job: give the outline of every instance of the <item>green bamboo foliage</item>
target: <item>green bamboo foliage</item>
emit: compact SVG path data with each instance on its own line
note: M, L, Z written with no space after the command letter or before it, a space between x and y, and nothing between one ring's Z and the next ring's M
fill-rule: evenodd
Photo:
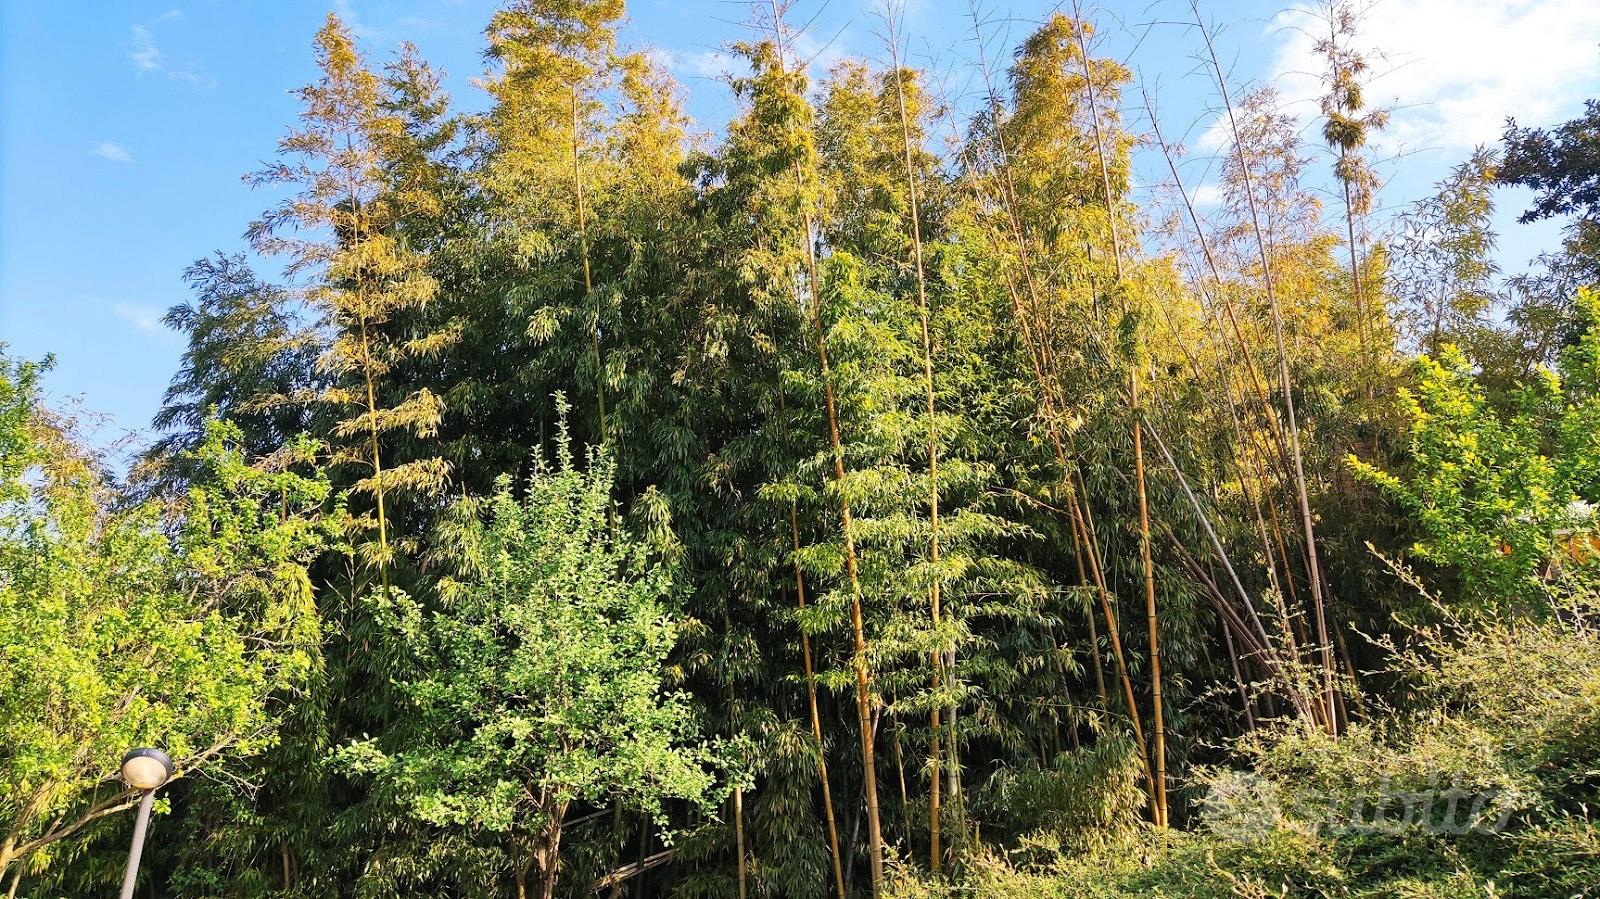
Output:
M321 80L302 89L301 125L279 142L284 161L254 175L257 184L288 184L299 190L252 225L249 233L259 252L285 257L288 276L309 278L306 300L322 313L333 336L321 362L335 382L315 393L293 393L277 398L284 402L316 401L340 409L343 416L330 430L339 443L333 462L357 467L364 474L352 487L374 503L368 520L376 539L363 545L363 561L378 571L385 586L396 557L386 502L392 493L428 496L443 490L450 466L437 456L385 465L384 439L395 432L427 437L436 432L442 415L442 400L428 388L391 394L386 375L405 359L436 353L449 343L449 333L397 335L383 333L383 326L399 314L425 305L434 298L438 282L426 271L426 257L409 247L399 227L414 210L410 192L393 190L384 170L384 151L403 123L383 108L381 79L364 64L348 30L332 15L315 40Z

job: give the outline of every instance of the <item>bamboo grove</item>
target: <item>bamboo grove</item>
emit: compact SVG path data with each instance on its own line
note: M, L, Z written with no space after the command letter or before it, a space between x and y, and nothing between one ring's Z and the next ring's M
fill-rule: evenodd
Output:
M1183 831L1201 818L1202 773L1238 759L1229 742L1265 732L1318 733L1332 745L1381 714L1398 680L1379 671L1383 637L1429 608L1392 562L1422 537L1385 474L1409 465L1411 353L1476 346L1479 371L1526 372L1553 362L1562 342L1497 332L1469 287L1479 283L1441 237L1494 160L1460 168L1450 214L1419 204L1394 234L1375 218L1377 184L1367 146L1387 115L1366 105L1358 16L1342 1L1322 9L1323 103L1306 132L1270 87L1233 84L1207 10L1192 3L1185 24L1220 113L1220 204L1201 204L1150 90L1103 52L1086 11L1064 7L1002 56L981 10L971 10L978 97L948 98L930 73L911 66L901 9L881 10L879 53L819 70L799 49L801 13L784 0L754 5L731 84L738 111L713 137L696 134L677 84L654 54L621 42L624 0L507 0L487 23L483 104L464 112L414 47L374 61L336 15L314 37L318 70L275 160L252 178L273 205L246 233L256 259L221 252L189 269L194 296L167 317L189 343L157 424L165 434L132 475L141 496L177 496L201 476L195 454L225 419L235 452L329 482L343 530L307 568L323 633L304 684L279 690L280 735L218 778L174 787L169 827L186 835L150 849L157 894L192 896L878 896L963 875L995 847L1037 846L1040 828L1079 848L1118 828ZM18 864L9 889L84 890L104 879L118 840L102 838L65 866ZM583 665L598 666L583 700L626 724L580 726L528 697ZM539 613L495 618L495 589L538 598ZM1135 193L1135 148L1162 165L1162 183ZM565 541L538 558L544 580L495 560ZM593 598L599 619L560 612L567 584Z

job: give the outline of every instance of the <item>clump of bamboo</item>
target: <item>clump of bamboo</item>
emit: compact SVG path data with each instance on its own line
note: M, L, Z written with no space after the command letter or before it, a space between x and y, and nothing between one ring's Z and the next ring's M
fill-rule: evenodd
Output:
M1205 26L1197 2L1191 0L1191 7L1217 81L1233 140L1234 150L1245 185L1245 193L1262 270L1262 278L1273 328L1284 412L1284 421L1288 434L1295 495L1302 526L1307 575L1311 591L1323 685L1324 726L1332 736L1338 733L1332 652L1326 617L1323 586L1301 447L1281 311L1274 282L1270 256L1256 204L1250 165L1244 153L1242 139L1222 68L1209 29Z

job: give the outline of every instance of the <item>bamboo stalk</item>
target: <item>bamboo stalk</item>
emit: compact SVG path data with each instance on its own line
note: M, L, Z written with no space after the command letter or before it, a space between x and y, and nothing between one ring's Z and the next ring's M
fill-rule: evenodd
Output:
M1087 557L1117 668L1130 723L1151 792L1152 818L1156 818L1155 773L1148 750L1130 674L1120 638L1120 634L1100 560L1100 553L1091 518L1085 504L1081 503L1078 492L1069 479L1069 511L1073 526L1077 529L1087 550Z
M580 164L580 99L578 90L575 84L572 91L572 168L582 265L585 300L592 299L593 287L585 204L584 185ZM598 427L601 443L607 439L606 408L603 364L600 347L599 326L599 313L597 308L595 318L590 330L592 362L595 368L595 386L598 411Z
M1329 637L1323 595L1323 587L1316 547L1314 525L1310 508L1281 314L1273 278L1271 263L1256 204L1250 167L1244 153L1239 129L1227 88L1226 79L1216 54L1214 43L1201 15L1196 0L1191 0L1191 6L1214 70L1234 141L1234 149L1245 184L1245 193L1262 268L1263 279L1272 321L1277 352L1280 385L1289 437L1295 489L1304 534L1308 579L1311 590L1322 671L1326 729L1331 736L1339 735L1334 693L1332 649Z
M819 709L813 659L809 636L802 625L800 630L803 664L812 734L816 745L818 772L822 793L835 886L839 899L846 899L840 844L829 779ZM791 499L790 508L790 528L794 553L793 564L796 586L798 608L803 613L806 608L806 591L803 571L798 558L800 547L797 504Z
M876 772L868 652L863 611L863 601L851 506L844 485L846 474L840 424L821 308L821 281L816 258L814 222L810 203L806 198L805 180L798 158L792 166L803 220L806 273L809 290L809 307L823 392L835 483L839 486L839 510L847 580L851 596L851 621L854 650L853 666L855 675L867 820L872 895L877 897L883 889L884 857ZM786 72L786 45L780 0L770 0L779 54L780 71Z
M1231 625L1224 619L1222 623L1225 641L1236 686L1241 700L1241 704L1246 720L1248 729L1253 732L1256 728L1256 723L1252 707L1252 702L1241 671L1238 654L1235 648Z
M1151 550L1149 515L1140 417L1138 366L1135 358L1128 375L1128 402L1132 426L1133 449L1140 522L1140 547L1148 624L1154 740L1152 750L1158 811L1157 827L1165 827L1167 823L1165 720L1163 705L1159 625L1154 570ZM1076 0L1074 4L1074 31L1084 69L1085 84L1103 190L1103 196L1112 244L1115 275L1124 303L1128 302L1118 219L1113 198L1091 62L1087 52L1085 36L1086 26Z
M1090 633L1091 653L1094 663L1094 670L1097 692L1102 708L1107 708L1108 698L1099 646L1098 630L1095 620L1093 609L1089 609L1086 617ZM1091 589L1091 584L1085 572L1082 543L1077 528L1073 526L1072 530L1074 557L1078 574L1078 581L1081 586Z
M929 301L927 297L920 206L913 156L911 126L907 110L897 31L897 18L891 5L885 11L894 75L910 221L910 233L921 336L925 399L929 485L929 560L932 573L928 590L932 626L937 632L941 625L940 533L938 470L939 453ZM940 708L936 700L930 708L930 783L929 804L930 870L937 875L941 868L940 799ZM932 688L936 695L941 687L942 652L934 649L931 660Z
M747 899L747 857L742 787L735 786L730 797L733 809L735 835L737 890L739 899ZM735 677L728 654L731 629L731 618L725 609L724 620L723 673L727 681L727 696L729 723L732 732L738 707L734 681ZM621 807L620 803L617 807L620 818Z

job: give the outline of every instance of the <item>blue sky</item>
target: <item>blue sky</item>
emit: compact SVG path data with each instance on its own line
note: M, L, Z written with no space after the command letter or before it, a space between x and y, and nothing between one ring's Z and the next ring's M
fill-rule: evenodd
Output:
M458 107L478 108L483 95L469 80L481 72L481 30L495 4L489 0L172 0L101 3L0 0L0 336L19 357L57 356L57 367L46 383L51 402L104 412L107 423L91 436L103 444L147 426L184 346L158 323L163 310L186 297L180 274L189 261L215 250L239 250L245 225L273 200L240 180L267 157L297 110L290 91L314 77L309 39L330 9L347 18L376 62L406 39L447 72ZM1380 0L1369 9L1366 40L1380 49L1371 97L1395 106L1394 125L1377 146L1389 179L1382 200L1390 210L1419 197L1477 142L1494 141L1507 114L1536 125L1567 119L1600 90L1600 4L1587 0ZM1191 16L1184 0L1084 5L1101 22L1102 53L1123 58L1158 90L1163 131L1192 147L1184 178L1204 195L1218 142L1210 82L1196 64L1197 36L1177 23ZM683 83L698 126L713 134L732 111L722 45L746 33L749 5L723 0L635 0L624 40L654 47ZM1307 120L1315 112L1307 18L1275 2L1202 3L1221 31L1220 46L1237 82L1272 80ZM905 25L913 62L933 70L955 102L970 103L979 85L964 70L977 57L966 0L911 0ZM884 58L877 0L796 0L792 20L810 22L805 47L819 69L843 54ZM1003 53L1058 4L1036 0L983 0L994 55ZM1504 263L1511 269L1554 239L1554 226L1520 228L1511 223L1525 198L1505 194L1501 214ZM1154 183L1159 160L1143 159L1140 170Z

